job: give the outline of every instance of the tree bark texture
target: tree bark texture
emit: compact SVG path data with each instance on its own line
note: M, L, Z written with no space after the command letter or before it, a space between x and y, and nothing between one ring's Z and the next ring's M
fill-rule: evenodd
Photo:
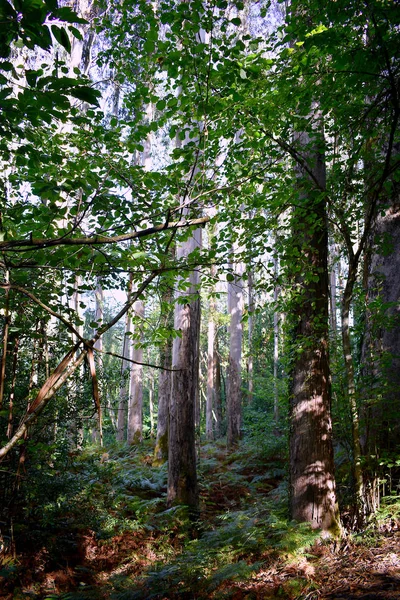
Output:
M275 281L274 294L274 311L273 320L274 342L273 370L274 384L274 419L276 423L278 423L279 417L279 400L278 377L279 355L279 323L280 317L277 305L280 292L280 288ZM278 257L274 257L274 275L277 280L279 273L279 264Z
M122 442L126 439L126 429L129 392L130 392L130 371L131 363L129 362L130 354L131 340L130 335L132 331L132 319L128 311L125 318L125 330L123 344L123 350L122 354L124 358L122 361L121 370L121 381L118 407L117 426L117 441Z
M313 190L308 176L299 167L298 172L299 196L297 205L293 213L297 251L294 255L303 263L295 267L294 284L295 288L292 308L296 320L292 350L293 356L291 378L290 427L290 501L292 519L302 522L309 522L311 526L335 534L339 533L339 515L336 501L331 418L330 376L328 358L328 309L329 297L327 251L328 247L326 201L321 191L325 186L325 165L323 155L315 149L306 151L306 158L320 189ZM297 140L302 148L310 147L309 135L301 134Z
M169 337L160 351L160 364L165 368L159 373L158 392L158 404L157 433L153 464L156 466L163 464L168 458L168 440L169 418L169 412L172 384L172 374L171 370L172 360L172 341ZM165 316L165 327L173 326L173 312L171 304L172 298L172 292L169 290L162 296L166 306L170 305L171 309L167 308Z
M253 332L254 328L253 315L255 303L254 301L253 280L253 274L250 270L248 277L248 354L248 363L247 367L248 373L248 403L251 404L253 399L254 387L254 371L253 348Z
M210 298L209 305L209 313L207 337L207 387L206 410L206 436L207 440L214 440L214 428L215 400L215 336L216 332L215 319L216 304L214 298Z
M143 347L135 348L135 343L133 343L131 358L134 362L131 367L131 377L130 392L128 414L128 425L127 440L129 444L139 444L142 440L143 418L143 367L141 363L143 362ZM133 308L134 313L139 317L144 318L144 306L143 301L139 300L134 303Z
M228 448L235 446L241 437L242 405L241 374L242 343L243 333L242 319L243 313L243 284L241 278L242 270L242 266L240 265L233 281L228 283L228 310L230 317L230 338L228 372L227 399L227 442Z
M373 513L379 506L379 485L378 476L387 478L388 470L378 465L382 458L393 456L398 450L400 434L400 322L400 185L395 183L393 199L389 207L381 207L376 218L373 234L374 242L372 247L367 279L366 322L366 330L362 347L362 374L364 405L362 411L362 448L366 458L365 482L368 513ZM395 478L400 479L400 473L394 473Z
M200 302L197 288L199 275L193 271L190 275L190 293L193 299L187 304L176 303L174 319L174 328L180 332L180 337L176 337L173 342L172 359L173 372L172 379L172 389L169 424L169 454L168 491L167 500L169 505L177 503L187 505L195 514L198 509L198 491L196 465L195 430L195 410L199 373ZM191 238L181 244L177 250L177 258L181 260L201 244L201 230L196 230Z

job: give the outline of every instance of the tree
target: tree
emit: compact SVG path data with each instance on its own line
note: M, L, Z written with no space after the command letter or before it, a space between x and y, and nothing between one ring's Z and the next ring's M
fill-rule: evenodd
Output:
M293 212L293 226L296 230L296 239L292 261L297 256L297 265L293 275L294 297L291 306L294 314L293 337L291 344L292 359L290 413L290 486L291 514L294 519L311 523L312 527L338 534L339 516L336 499L332 437L330 379L328 353L328 302L329 298L327 253L328 241L326 198L321 190L325 189L325 167L323 153L323 137L316 134L312 136L304 133L298 137L299 151L319 186L316 190L310 182L308 173L299 172L299 192L297 205Z
M230 449L236 445L241 437L242 394L241 383L242 385L241 372L242 344L243 330L242 320L243 314L243 282L241 276L244 268L240 265L235 268L234 275L230 276L231 281L228 281L228 312L230 316L229 335L229 359L227 379L227 444Z
M133 363L131 367L131 378L130 393L128 405L128 420L127 441L131 444L136 444L142 441L143 417L143 350L140 332L142 325L141 321L144 317L144 304L142 300L136 300L133 306L133 311L135 315L135 327L134 332L135 336L135 340L132 346L131 358Z
M130 393L130 358L131 354L130 350L132 343L131 339L132 327L132 320L129 310L125 317L125 328L123 342L122 354L123 358L121 364L121 376L120 393L118 406L117 429L117 441L123 442L126 438L126 428L128 405L128 400ZM132 290L130 280L128 288L128 297Z
M172 387L172 373L171 369L172 363L172 338L170 333L173 328L172 292L170 288L167 288L162 297L162 314L164 331L167 335L163 340L160 350L160 365L163 367L159 375L158 394L157 434L154 455L154 464L157 465L163 464L168 458L168 442L169 420L169 409Z
M399 186L395 178L391 178L390 202L381 201L372 231L371 246L367 255L366 276L366 326L361 348L362 380L361 387L366 401L362 409L362 447L365 458L364 481L364 490L367 514L374 513L379 507L380 500L379 487L379 478L384 479L389 469L387 465L394 464L397 456L399 435L397 422L400 409L400 399L399 362L400 358L398 300L400 293L399 268L400 240ZM396 482L390 482L390 486Z
M169 411L168 474L168 491L167 500L169 505L178 503L188 506L191 514L196 515L199 501L198 494L195 439L195 411L199 380L199 345L200 323L200 301L198 289L199 281L197 271L191 271L186 279L181 280L175 308L174 323L174 329L180 334L173 340L172 357L172 390ZM177 260L187 258L201 246L201 230L196 230L189 239L179 245L176 252Z

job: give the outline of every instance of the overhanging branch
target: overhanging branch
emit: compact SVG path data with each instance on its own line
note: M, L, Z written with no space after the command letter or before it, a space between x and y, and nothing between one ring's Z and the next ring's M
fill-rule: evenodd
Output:
M206 216L196 219L185 219L172 223L166 223L158 225L141 230L115 236L96 235L83 237L73 237L65 238L61 237L53 239L39 238L35 238L31 237L24 240L9 240L0 242L0 250L4 252L10 251L17 252L23 252L59 246L90 246L114 244L139 238L145 237L167 230L174 230L194 226L200 226L208 222L210 218Z

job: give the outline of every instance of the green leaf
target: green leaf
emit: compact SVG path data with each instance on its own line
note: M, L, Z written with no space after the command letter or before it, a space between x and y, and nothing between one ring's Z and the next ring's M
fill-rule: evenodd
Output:
M53 12L55 17L63 21L70 23L88 24L88 21L78 16L75 11L68 7L62 7Z
M71 45L69 37L66 31L63 27L59 27L55 25L52 25L51 28L53 34L58 43L64 47L67 51L69 54L71 51Z
M72 96L78 99L93 105L99 106L98 99L102 95L99 91L94 89L87 86L81 86L79 87L71 88L68 93Z
M155 48L155 42L152 40L149 39L145 41L143 45L143 49L146 53L150 54L154 52Z
M81 33L77 28L73 26L69 26L69 30L73 36L77 39L82 41L83 39L83 37Z

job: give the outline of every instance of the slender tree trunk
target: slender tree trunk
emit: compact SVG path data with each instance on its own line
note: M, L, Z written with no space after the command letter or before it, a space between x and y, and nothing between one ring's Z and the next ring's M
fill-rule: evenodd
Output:
M171 370L172 362L172 339L169 337L160 351L160 364L165 368L159 373L158 394L158 403L157 434L154 455L154 465L158 466L164 463L168 458L168 440L169 418L169 412L172 384L172 374ZM174 316L172 306L172 293L169 289L163 294L164 318L164 324L167 329L173 328L173 324Z
M274 418L276 424L279 420L279 395L278 380L279 358L279 323L280 317L277 304L278 302L280 291L280 287L276 281L279 275L279 261L277 255L274 258L274 274L275 278L274 297L274 310L273 321L274 343L273 369L274 391Z
M97 427L94 427L92 434L92 438L94 442L99 442L100 446L103 446L103 418L99 395L98 394L98 378L93 361L91 377L92 377L93 389L97 410ZM103 322L104 314L104 296L102 286L100 281L98 278L95 293L95 299L96 303L95 314L95 320L97 324L97 330L99 330ZM94 344L94 348L98 350L97 357L97 364L98 370L102 368L102 357L101 353L103 349L103 342L101 336Z
M337 330L337 302L336 298L337 292L337 278L336 251L336 247L333 243L331 250L332 264L330 274L330 325L332 333L335 337Z
M8 339L10 323L9 296L10 290L6 288L5 293L4 323L3 332L3 349L0 366L0 409L2 408L3 404L6 373L7 355ZM5 283L9 283L9 275L6 271L5 278Z
M221 370L220 358L218 348L218 339L217 334L215 340L214 363L214 374L215 392L214 396L215 400L215 422L214 426L215 436L216 440L222 436L222 423L223 419L222 410Z
M143 347L135 347L135 341L132 348L131 358L134 362L131 367L131 378L130 393L128 413L128 423L127 440L129 444L139 444L142 440L143 418ZM139 318L143 319L144 315L144 305L142 301L138 299L133 306L133 311Z
M13 358L12 365L12 373L10 390L9 399L9 413L8 417L7 438L10 439L13 433L13 408L14 404L15 392L17 377L18 354L20 338L17 336L14 342Z
M154 398L155 386L154 377L152 373L149 377L149 385L148 389L149 397L149 402L150 424L150 437L153 438L154 436L155 421L154 418Z
M122 442L125 440L126 424L126 419L128 400L130 393L130 369L131 365L128 360L124 359L123 358L121 368L121 382L118 408L117 427L117 441ZM129 359L130 355L130 349L131 341L129 335L132 331L131 318L128 312L125 318L125 331L123 343L123 356Z
M210 297L209 304L209 313L207 337L207 386L206 409L206 436L207 440L214 440L214 423L215 401L215 337L216 333L215 320L216 303L214 298ZM213 277L213 268L211 274ZM215 267L214 269L214 276L215 274Z
M248 320L248 388L248 403L251 404L253 399L254 388L254 384L253 347L253 333L254 325L253 321L254 303L253 278L253 274L250 270L248 277L248 313L249 311Z
M174 328L180 332L180 336L175 338L173 342L172 359L173 373L169 423L168 490L167 500L169 505L177 503L187 505L190 511L196 514L198 507L198 492L196 462L195 433L195 411L199 371L200 301L197 287L199 282L198 274L194 271L190 275L190 293L192 297L191 303L183 304L177 303L175 307ZM201 246L201 230L197 230L186 242L182 242L177 250L177 259L182 259Z
M361 460L360 426L356 394L356 387L351 343L350 326L349 322L351 301L353 296L353 292L357 274L357 268L355 264L350 262L349 267L348 276L342 300L341 315L341 325L342 339L347 385L348 398L351 416L354 478L355 486L356 518L357 525L360 526L364 523L366 515L366 510L363 492L363 478Z
M241 375L242 342L243 332L242 320L243 312L243 286L241 278L242 268L241 264L238 268L233 281L228 283L228 310L230 317L230 338L227 393L227 442L228 448L234 447L238 442L241 436L242 404Z
M325 164L323 155L317 150L305 154L309 167L318 183L319 190L310 189L310 181L302 169L298 168L299 195L293 215L298 255L304 262L294 274L295 295L292 308L297 322L294 327L293 356L291 379L290 432L290 495L291 515L294 520L309 522L313 528L319 528L334 535L340 532L339 515L336 499L332 437L330 379L328 356L328 305L329 299L327 254L328 246L326 200L321 192L325 187ZM307 134L299 134L298 141L301 148L309 148L312 142Z
M125 329L122 354L124 358L121 365L121 381L118 408L117 423L117 433L116 440L122 443L126 437L127 419L126 417L128 409L128 401L130 393L130 370L131 364L129 361L131 350L131 344L132 322L130 312L128 311L125 316ZM128 284L127 296L129 300L132 289L132 277L130 276Z

